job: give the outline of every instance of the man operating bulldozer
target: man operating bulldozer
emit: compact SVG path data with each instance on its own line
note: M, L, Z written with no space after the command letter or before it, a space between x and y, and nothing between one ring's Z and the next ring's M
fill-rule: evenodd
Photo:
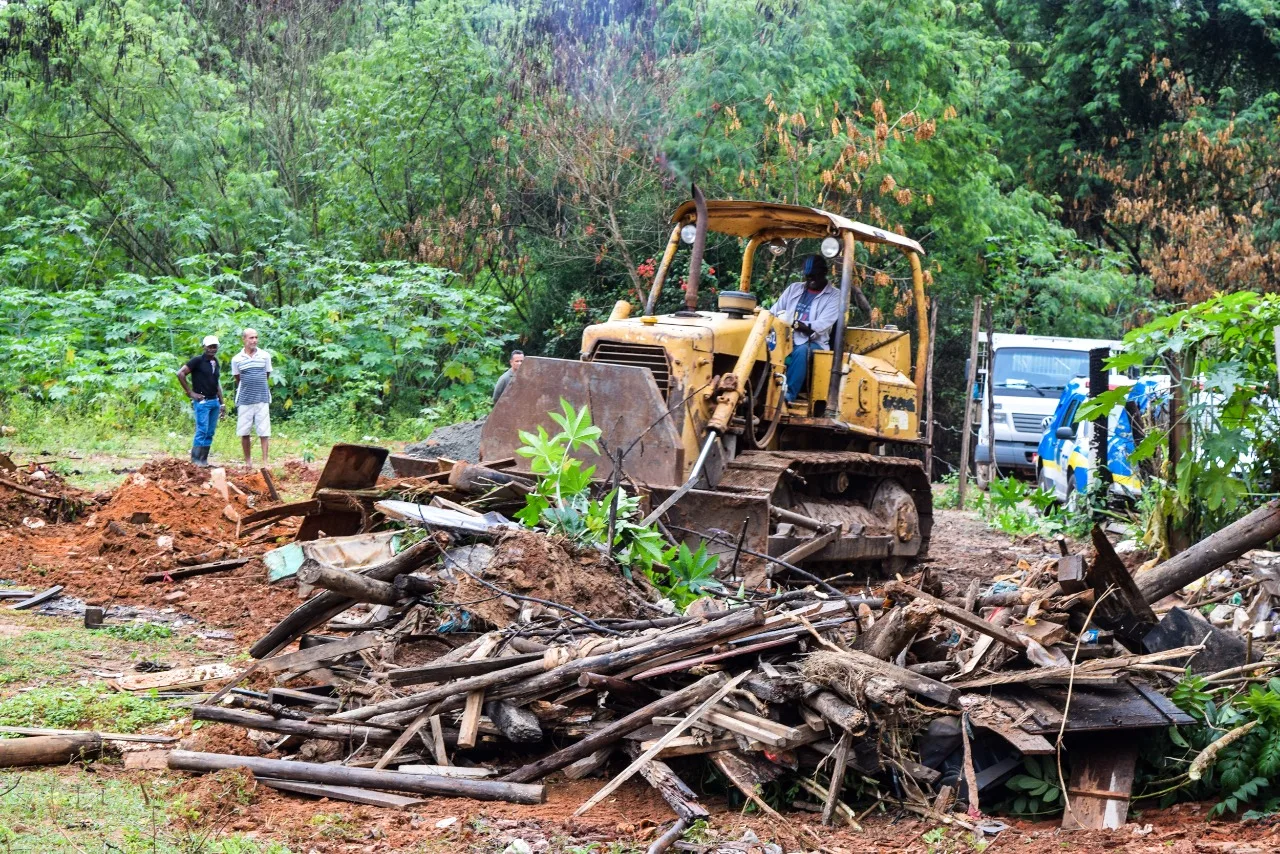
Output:
M786 402L794 402L805 387L808 377L811 349L830 349L830 334L841 312L841 299L839 291L827 282L827 262L821 255L809 255L804 260L802 269L803 281L791 282L772 308L773 316L785 319L792 326L794 348L786 361Z

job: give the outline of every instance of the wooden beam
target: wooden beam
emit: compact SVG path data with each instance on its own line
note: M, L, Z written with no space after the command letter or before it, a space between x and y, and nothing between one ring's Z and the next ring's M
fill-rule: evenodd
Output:
M228 769L243 768L258 778L284 779L431 795L505 801L523 804L542 804L545 800L545 788L540 785L519 784L494 781L451 778L293 761L175 750L170 753L168 767L173 770L207 773Z
M251 558L236 558L169 570L149 573L143 576L142 583L146 584L164 581L175 581L191 577L228 571L233 570L248 563Z
M382 635L379 631L359 634L343 640L326 643L296 652L261 660L259 669L267 673L274 673L287 670L312 669L326 661L374 647L382 643Z

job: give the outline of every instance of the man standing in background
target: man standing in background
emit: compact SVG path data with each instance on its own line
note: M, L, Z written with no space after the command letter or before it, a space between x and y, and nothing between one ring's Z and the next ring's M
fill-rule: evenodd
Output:
M190 461L201 466L209 466L208 456L219 418L226 414L220 382L220 364L217 358L219 342L216 336L208 335L203 338L203 352L190 360L178 370L177 377L185 393L192 402L196 425ZM188 385L188 375L192 381Z
M251 466L251 430L256 431L260 439L263 465L268 463L270 428L269 404L271 399L269 387L269 380L272 369L271 355L258 347L258 331L248 328L243 331L244 348L231 360L232 371L236 386L237 435L240 435L245 467Z
M514 375L514 372L518 370L524 359L524 355L522 351L517 350L512 352L510 359L510 367L498 379L493 390L492 397L492 402L496 403L507 387Z

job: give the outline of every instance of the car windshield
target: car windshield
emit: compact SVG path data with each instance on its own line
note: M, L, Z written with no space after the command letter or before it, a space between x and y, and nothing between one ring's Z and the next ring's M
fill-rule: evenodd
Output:
M1087 376L1089 372L1089 355L1087 351L1080 351L1034 348L1003 348L996 351L994 363L994 385L999 388L1023 388L1058 391L1064 388L1073 377Z

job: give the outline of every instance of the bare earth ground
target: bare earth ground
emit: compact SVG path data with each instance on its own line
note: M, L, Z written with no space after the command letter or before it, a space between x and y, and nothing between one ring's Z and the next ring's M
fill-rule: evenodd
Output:
M402 812L281 795L237 774L192 779L162 771L126 771L118 759L107 759L81 769L0 772L0 841L9 851L414 852L504 851L513 840L523 840L532 852L642 851L674 818L665 803L642 782L632 781L581 819L572 812L604 783L602 779L549 782L547 803L534 807L441 798ZM174 588L157 584L155 591L116 581L109 591L102 586L126 559L130 566L150 559L152 542L162 530L215 544L232 539L225 520L208 522L210 503L199 485L184 482L182 467L165 463L149 470L188 510L168 528L124 529L127 537L95 527L46 540L12 519L0 519L0 579L39 589L56 580L81 596L124 605L135 591L142 604L195 619L178 626L175 638L152 644L109 643L79 627L79 618L16 614L0 608L0 644L10 657L0 654L0 711L49 689L102 683L103 674L131 671L139 655L177 665L233 659L295 602L290 591L267 590L257 560L222 580L185 585L188 597L168 603L159 595ZM1115 832L1063 833L1053 822L1036 823L1004 819L1010 829L985 840L974 840L967 831L919 820L891 807L863 818L863 831L823 828L811 812L788 812L785 826L759 814L736 811L718 794L707 795L711 826L688 837L702 843L739 841L749 833L763 842L738 849L763 851L762 843L776 840L786 851L821 848L834 852L1050 852L1267 852L1280 850L1280 826L1273 822L1207 822L1207 805L1185 804L1157 812L1135 804L1130 825ZM928 565L959 591L973 578L987 579L1010 570L1021 556L1033 560L1052 546L1037 540L1014 543L983 525L973 513L938 510ZM259 750L243 729L218 724L194 728L185 712L175 709L173 719L145 728L181 736L185 748L255 755ZM110 807L110 792L163 790L165 807L147 819L123 818ZM279 467L277 478L305 493L305 466ZM22 649L43 649L54 635L69 641L29 661L21 658ZM125 506L101 515L127 524ZM250 495L256 485L247 477L238 479ZM704 781L691 775L687 781L697 789ZM163 521L159 504L148 507Z

